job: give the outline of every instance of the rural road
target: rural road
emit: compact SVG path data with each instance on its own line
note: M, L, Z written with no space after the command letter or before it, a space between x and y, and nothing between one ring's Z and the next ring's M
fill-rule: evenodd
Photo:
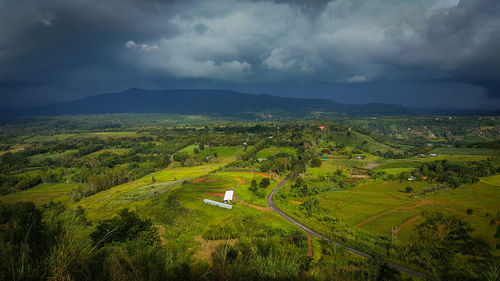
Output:
M278 214L293 224L305 231L306 233L324 240L328 241L337 246L345 249L351 252L367 258L371 258L372 257L368 254L346 246L334 241L332 241L325 236L299 222L278 208L276 206L273 201L273 197L276 192L288 181L290 175L287 175L268 195L266 198L266 201L270 209L274 212ZM397 263L389 262L388 266L392 268L408 274L421 279L425 279L425 274L411 269Z

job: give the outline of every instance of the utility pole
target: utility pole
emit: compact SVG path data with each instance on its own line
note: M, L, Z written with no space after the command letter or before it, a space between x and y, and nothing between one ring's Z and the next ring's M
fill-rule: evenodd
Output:
M397 227L392 227L391 229L392 239L392 243L397 245L398 242L397 237L398 231L398 227L396 226Z

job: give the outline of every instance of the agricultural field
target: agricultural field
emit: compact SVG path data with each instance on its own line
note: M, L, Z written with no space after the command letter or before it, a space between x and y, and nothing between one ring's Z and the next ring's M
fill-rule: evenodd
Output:
M49 184L40 184L36 186L25 191L21 191L16 193L9 194L1 197L1 202L6 203L10 203L22 201L28 201L33 202L38 205L42 205L50 202L50 201L67 203L71 203L71 191L80 187L84 184L66 183L51 183Z
M461 143L436 137L431 145L417 141L416 132L401 129L396 121L384 130L405 132L405 137L389 136L378 129L371 131L349 124L345 126L327 121L308 121L279 124L279 133L274 123L199 123L198 118L165 121L166 126L158 125L161 116L154 116L156 121L142 125L137 121L133 125L101 130L82 128L63 128L46 135L31 135L21 128L16 136L15 126L5 129L10 134L1 138L0 212L13 227L22 225L10 214L38 212L43 220L35 222L48 229L62 226L61 236L54 235L48 247L68 247L87 256L77 261L93 268L93 260L105 258L108 273L111 266L129 277L134 275L114 262L125 257L137 267L146 256L157 269L148 268L166 279L182 279L188 274L192 280L210 276L210 280L242 280L249 276L254 280L332 280L375 280L386 273L394 280L415 280L425 274L442 280L444 275L483 278L475 266L489 268L500 259L500 165L498 144L492 139L479 143ZM271 208L267 197L280 183L284 183L272 199L275 205L288 216L333 241L362 252L362 256L330 243L298 227ZM229 189L235 192L230 209L204 204L203 199L221 202ZM70 253L52 251L41 259L54 259L56 253L67 259ZM467 246L468 252L448 246L449 241ZM445 248L451 249L444 258L432 251ZM0 250L8 257L16 254L0 244ZM445 267L458 259L467 267ZM431 133L439 135L444 131L434 124ZM398 271L387 262L395 262L406 269ZM77 236L79 243L68 243ZM1 222L0 233L7 231ZM106 280L108 276L95 278Z

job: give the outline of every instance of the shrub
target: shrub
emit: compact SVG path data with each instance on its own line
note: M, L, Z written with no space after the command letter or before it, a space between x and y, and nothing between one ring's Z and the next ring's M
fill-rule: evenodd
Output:
M259 186L262 188L266 188L270 185L270 181L269 178L264 178L260 181Z
M320 167L322 163L320 159L319 158L315 158L311 160L311 166L314 167Z
M157 229L153 228L150 219L143 220L135 213L126 209L122 209L119 214L120 215L111 219L105 220L99 223L96 230L90 234L90 236L94 244L100 247L113 242L122 242L134 240L143 240L149 245L159 244L159 238Z

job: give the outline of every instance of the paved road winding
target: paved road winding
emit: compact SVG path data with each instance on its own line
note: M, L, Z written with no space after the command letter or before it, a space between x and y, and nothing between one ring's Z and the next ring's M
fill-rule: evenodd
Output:
M371 258L372 257L368 254L346 246L334 241L332 241L325 236L299 222L278 208L276 206L273 201L273 197L276 192L289 180L289 174L272 190L266 198L266 201L270 209L274 212L278 214L290 222L303 230L307 233L311 235L330 242L335 245L339 247L344 248L351 252L367 258ZM421 279L425 279L425 274L411 269L397 263L389 262L388 265L392 268L404 272L413 276Z

